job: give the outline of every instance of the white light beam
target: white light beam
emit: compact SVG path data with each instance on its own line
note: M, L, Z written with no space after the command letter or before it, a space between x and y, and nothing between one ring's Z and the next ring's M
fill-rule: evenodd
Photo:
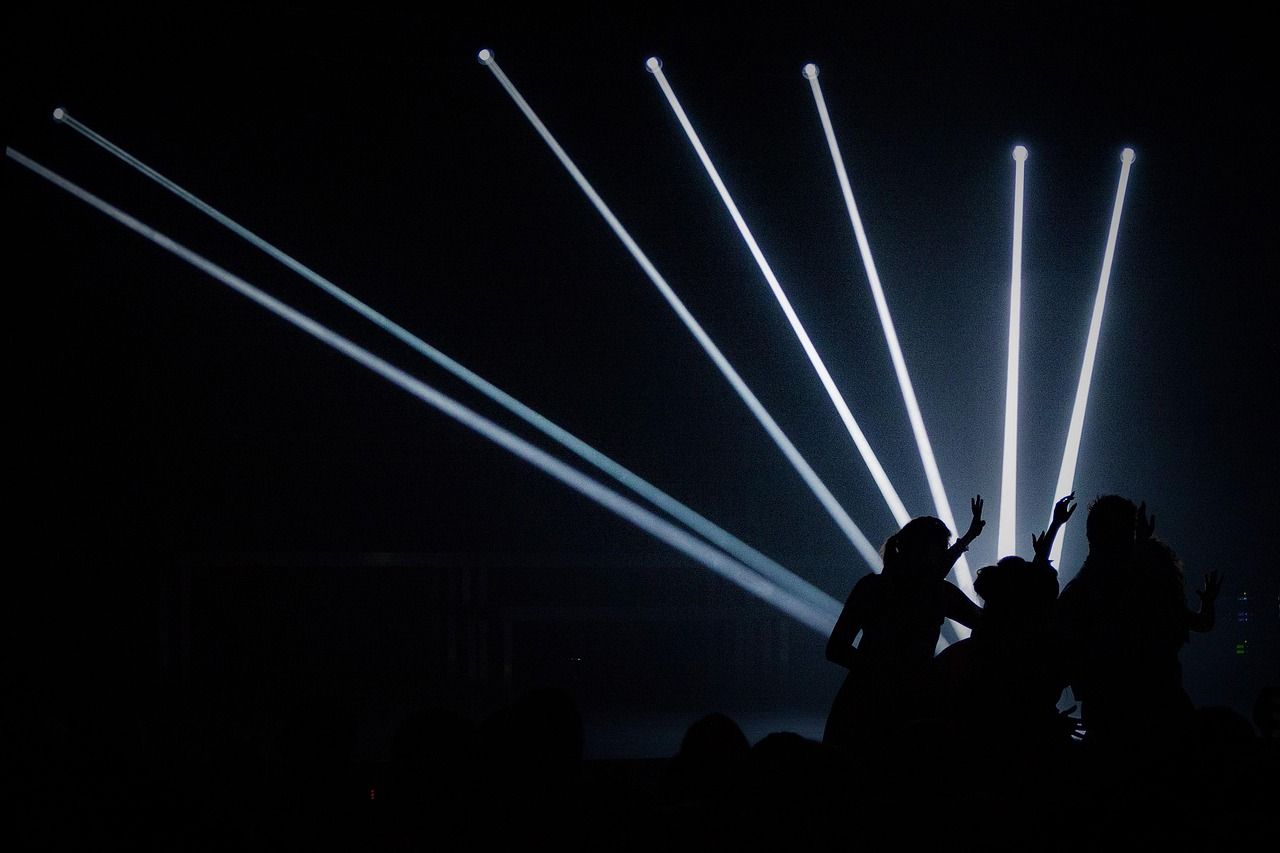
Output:
M810 62L803 69L804 76L808 79L824 130L842 192L850 218L889 350L938 517L959 536L961 532L956 525L907 368L867 238L857 207L829 114L818 79L818 67ZM962 555L955 565L954 574L962 589L971 596L975 595L967 559ZM963 637L969 632L962 626L954 625Z
M815 606L831 611L834 619L841 609L839 602L614 460L505 392L242 225L224 214L71 116L61 108L54 111L54 117L247 241L367 319L563 446L579 457L670 514L707 539L769 579L814 602Z
M221 282L302 331L323 342L392 383L536 467L553 478L632 523L751 594L771 604L822 635L829 635L835 623L826 613L768 581L735 560L595 480L587 476L331 330L85 190L8 147L6 156L95 208L131 230Z
M673 112L681 125L786 317L886 502L899 526L905 525L911 517L829 372L713 163L663 71L660 60L654 57L647 60L646 67L655 77Z
M1002 474L997 551L997 559L1016 553L1017 460L1018 426L1018 410L1022 252L1025 165L1028 154L1027 149L1020 145L1014 148L1015 176L1012 264L1010 296L1010 316L1007 364Z
M861 531L724 356L656 268L587 180L519 92L499 67L491 50L481 50L478 58L490 71L608 224L619 239L741 398L832 518L874 571L880 570L881 561L877 550Z
M1132 148L1124 148L1121 156L1122 166L1117 188L1100 277L1074 402L1061 468L1054 495L1065 495L1074 492L1074 479L1088 397L1098 344L1106 297L1130 169L1136 157ZM1058 566L1066 534L1060 531L1051 551L1051 561Z

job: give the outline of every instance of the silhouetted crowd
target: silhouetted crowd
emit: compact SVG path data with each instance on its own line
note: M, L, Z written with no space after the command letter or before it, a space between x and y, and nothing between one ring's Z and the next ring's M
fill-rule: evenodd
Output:
M885 543L883 572L865 576L853 588L828 643L827 658L850 670L828 719L823 743L849 749L880 741L922 721L950 721L992 749L1019 752L1063 749L1071 738L1083 736L1091 748L1168 741L1193 726L1193 707L1183 688L1178 653L1192 631L1211 630L1222 576L1211 571L1198 591L1200 610L1187 609L1182 567L1172 548L1154 536L1154 520L1126 498L1110 495L1093 502L1087 520L1089 554L1076 578L1062 592L1049 556L1059 530L1075 512L1074 495L1057 501L1049 529L1032 539L1033 560L1010 555L978 571L973 587L985 604L980 608L944 577L984 527L981 496L972 501L973 520L967 532L948 548L950 533L943 523L932 517L915 518ZM933 657L945 618L972 630L972 635ZM1082 706L1082 733L1073 718L1057 712L1058 701L1068 685Z
M883 571L863 577L854 586L829 639L826 657L848 670L820 742L782 731L751 744L733 719L717 713L693 722L672 758L648 761L583 761L583 720L573 695L555 688L530 692L477 724L445 708L422 709L404 721L392 742L390 763L359 767L352 762L355 721L328 696L285 716L267 763L250 761L254 746L178 729L156 745L162 758L137 784L148 791L155 812L137 846L166 850L297 850L565 849L914 849L931 844L946 850L1271 849L1276 837L1279 705L1273 688L1260 695L1252 722L1227 708L1195 708L1183 688L1177 653L1193 632L1211 630L1221 577L1211 572L1198 589L1199 609L1188 609L1182 568L1172 548L1157 538L1144 507L1116 495L1096 499L1087 512L1088 558L1062 591L1049 555L1059 530L1076 509L1071 495L1056 503L1050 528L1032 539L1032 559L1008 556L978 571L973 585L981 607L945 576L983 527L981 497L972 500L972 525L953 545L946 525L934 518L916 518L886 541ZM971 630L971 635L935 653L947 618ZM1067 686L1080 706L1080 718L1058 708Z

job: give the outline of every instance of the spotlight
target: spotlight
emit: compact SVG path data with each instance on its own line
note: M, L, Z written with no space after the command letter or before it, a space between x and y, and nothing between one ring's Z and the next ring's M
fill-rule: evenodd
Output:
M825 637L834 626L834 618L751 571L747 567L597 481L589 477L375 355L170 238L8 147L5 154L20 164L235 291L309 335L322 342L539 469L551 477L630 522L743 589L793 617Z
M68 125L249 242L350 308L560 444L582 459L642 496L755 570L838 615L840 605L832 597L813 586L665 492L491 383L254 233L223 214L73 118L65 116Z
M1015 165L1015 182L1013 224L1013 250L1010 296L1010 318L1007 362L1002 479L997 546L997 558L1016 553L1016 537L1018 404L1020 343L1020 318L1023 212L1025 168L1028 152L1024 146L1018 145L1013 150Z
M1116 192L1100 277L1086 343L1085 351L1077 388L1055 495L1065 495L1074 491L1074 476L1077 464L1087 403L1095 362L1109 281L1130 169L1135 157L1133 149L1125 148L1121 155L1122 166ZM1052 548L1051 559L1056 566L1059 562L1065 537L1060 533Z
M778 425L653 264L563 149L495 61L487 67L610 227L740 397L842 531L872 568L878 570L881 564L878 552Z
M755 261L793 330L845 427L851 437L898 524L905 525L911 517L833 379L736 205L664 74L659 70L654 73L663 92Z
M868 280L870 285L899 385L938 518L959 535L928 435L874 261L869 243L853 194L844 161L841 155L820 83L815 75L808 80L822 124ZM974 595L971 573L966 559L962 555L954 567L955 577L961 588L970 596ZM968 635L968 630L956 624L957 633L963 638Z

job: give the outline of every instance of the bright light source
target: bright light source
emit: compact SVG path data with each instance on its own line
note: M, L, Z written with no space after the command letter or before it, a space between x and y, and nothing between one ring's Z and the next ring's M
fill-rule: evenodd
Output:
M821 121L879 316L930 490L938 518L959 535L961 531L957 528L915 394L867 238L852 191L846 168L836 140L832 123L818 79L814 76L808 79ZM954 574L961 588L970 596L974 595L972 579L966 558L962 555L955 565ZM957 631L962 638L968 635L968 630L957 625Z
M1074 478L1081 440L1083 424L1096 356L1106 297L1130 169L1136 155L1131 148L1125 148L1121 154L1122 165L1114 202L1103 262L1074 403L1060 472L1054 494L1060 496L1074 492ZM1065 537L1060 531L1051 551L1051 559L1055 565L1059 563Z
M1007 363L1003 457L997 550L997 559L1016 553L1017 455L1021 280L1024 184L1027 149L1021 145L1014 147L1015 177L1012 265L1010 297L1010 316Z
M669 104L683 128L695 151L791 326L833 404L898 524L904 525L912 519L825 365L748 226L737 207L664 74L656 69L654 74Z
M660 70L662 66L661 60L657 56L647 59L645 65L647 70L651 72L656 72Z
M562 445L579 457L645 498L766 577L831 612L833 620L839 613L839 602L614 460L521 402L254 233L225 215L70 116L65 116L68 125L300 275L353 310Z
M62 121L66 115L64 110L60 107L53 109L52 117L57 121Z
M504 89L581 189L718 368L829 514L872 568L877 571L881 564L878 552L854 522L724 356L656 268L587 180L495 61L487 66Z
M808 63L802 68L802 75L808 79L816 79L819 73L819 70L817 65L813 63Z
M488 49L482 49L477 53L477 58L480 63L487 65L493 61L494 61L494 55L492 51Z
M224 284L304 332L321 341L409 393L543 471L550 476L630 522L753 595L774 606L826 637L836 621L830 615L765 579L737 561L616 492L552 456L394 366L161 233L10 148L5 154L31 171L63 189L152 242Z

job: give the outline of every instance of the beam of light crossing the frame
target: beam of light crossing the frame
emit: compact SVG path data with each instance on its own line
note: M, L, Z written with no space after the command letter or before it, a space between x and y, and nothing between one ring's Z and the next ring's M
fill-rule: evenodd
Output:
M881 559L876 549L854 522L742 379L642 250L594 189L520 93L499 67L492 52L486 49L479 52L478 59L486 66L603 218L760 423L822 505L874 571L881 569Z
M1074 479L1088 398L1098 345L1106 298L1130 169L1136 157L1132 148L1124 148L1121 155L1122 163L1095 301L1060 471L1054 495L1066 495L1074 492ZM1061 530L1052 548L1050 559L1055 566L1059 564L1065 535Z
M670 514L713 543L771 580L810 600L817 606L832 613L833 620L841 610L839 602L614 460L513 397L248 229L58 108L54 117L174 194L433 362L560 444L579 457Z
M85 190L12 149L6 147L6 156L252 301L311 336L328 345L397 386L536 467L553 478L632 523L751 594L790 615L820 634L828 635L835 624L829 614L758 575L744 565L604 485L559 460L298 311Z
M1028 153L1024 145L1014 147L1015 179L1009 336L1007 362L1002 476L997 553L998 558L1016 553L1017 464L1020 334L1022 250L1025 165Z
M818 78L819 71L815 64L808 63L802 73L808 80L821 121L879 316L914 436L938 517L957 535L962 535L956 525L905 361L852 190ZM974 595L971 573L966 558L962 555L955 565L954 574L962 589L970 596ZM968 630L957 624L952 624L962 636L968 636Z
M911 517L833 379L719 174L663 71L661 62L654 57L647 60L646 67L654 76L674 113L721 198L800 343L899 526L905 525Z

